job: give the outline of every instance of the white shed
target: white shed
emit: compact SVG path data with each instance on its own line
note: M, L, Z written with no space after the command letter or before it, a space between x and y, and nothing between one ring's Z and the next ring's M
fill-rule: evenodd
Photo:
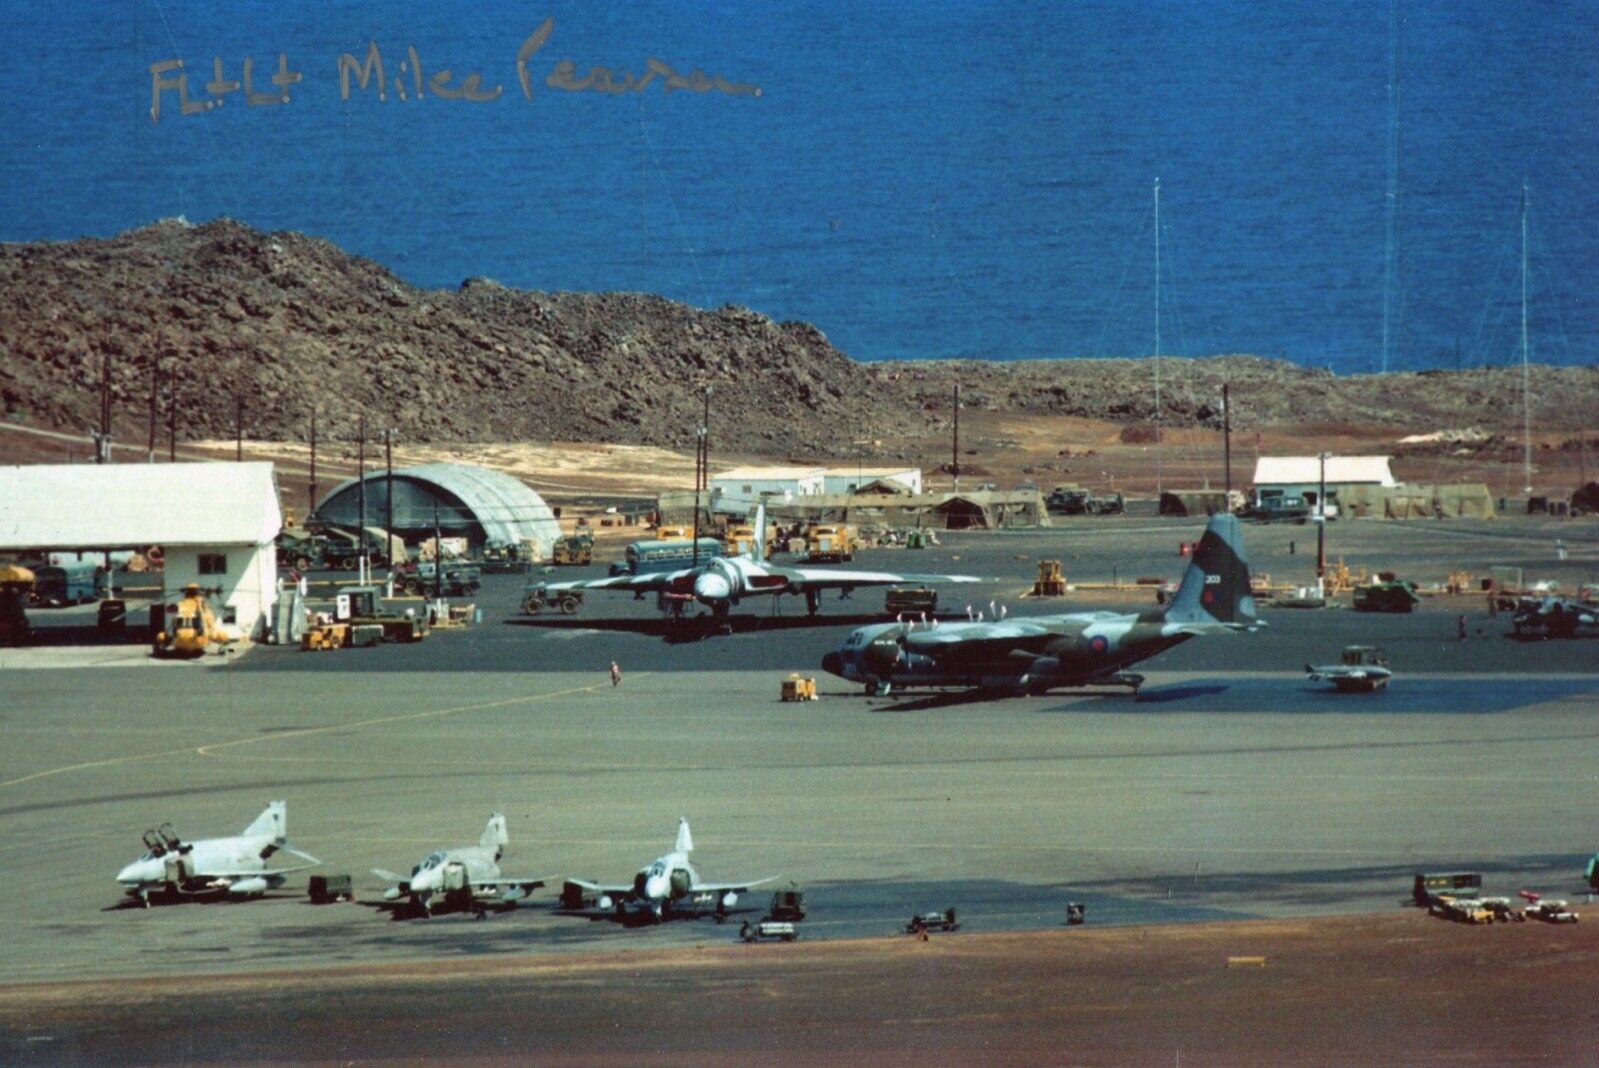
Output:
M223 620L250 637L263 637L276 595L277 576L275 543L282 521L271 463L221 463L0 466L0 551L109 551L160 546L164 554L163 597L169 604L188 582L220 590L215 602Z
M918 468L893 468L858 466L827 467L824 478L825 494L845 494L854 492L860 487L879 482L893 482L901 484L912 494L920 494L923 490L922 471Z
M800 497L819 495L824 492L825 470L822 466L797 466L740 467L717 474L708 479L713 510L726 513L744 511L754 507L763 498L774 498L785 503Z

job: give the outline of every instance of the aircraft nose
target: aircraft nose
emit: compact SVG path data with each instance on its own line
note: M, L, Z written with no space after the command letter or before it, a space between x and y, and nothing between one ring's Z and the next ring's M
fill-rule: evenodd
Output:
M821 668L827 673L843 677L843 663L841 655L836 651L825 654L821 662Z
M147 872L149 865L143 861L136 861L127 865L118 873L116 880L121 883L136 884L148 881Z
M707 572L695 578L693 589L696 599L705 602L726 601L731 595L731 585L725 576L712 572Z
M645 894L647 898L654 900L661 900L668 896L669 887L668 880L663 876L658 876L647 879L645 887Z
M409 889L412 893L426 892L437 888L439 868L417 871L408 881Z

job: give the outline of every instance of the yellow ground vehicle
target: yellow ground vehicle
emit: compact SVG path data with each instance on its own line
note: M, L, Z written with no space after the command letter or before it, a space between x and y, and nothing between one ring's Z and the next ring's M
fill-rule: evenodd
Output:
M167 605L163 624L152 639L152 653L157 656L196 657L203 655L211 644L221 645L227 641L227 637L218 624L210 605L209 596L220 591L203 589L191 582L184 589L177 603Z
M693 537L691 527L681 526L661 526L656 529L654 539L658 541L690 541Z
M853 559L856 543L853 529L844 525L813 525L806 530L807 562L847 562Z
M21 645L30 640L32 632L24 608L34 587L35 577L32 571L19 565L0 565L0 645Z
M730 555L750 555L754 547L755 532L752 525L739 525L729 529L725 538L725 552ZM777 549L777 528L769 525L765 541L764 554L768 559Z

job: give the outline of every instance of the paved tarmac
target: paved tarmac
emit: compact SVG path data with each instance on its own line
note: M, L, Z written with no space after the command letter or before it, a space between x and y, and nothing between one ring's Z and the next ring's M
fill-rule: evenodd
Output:
M1057 926L1067 901L1085 902L1093 925L1359 912L1393 908L1417 869L1476 868L1501 893L1528 886L1571 894L1595 839L1592 794L1599 767L1599 640L1516 642L1476 597L1430 604L1410 617L1270 610L1265 632L1197 640L1147 663L1145 691L986 700L958 694L871 699L816 669L821 656L882 604L867 590L807 621L799 601L742 612L733 636L664 637L650 603L594 593L581 616L528 619L516 611L521 577L488 575L482 625L414 645L314 654L266 646L226 660L3 671L6 699L0 711L0 863L15 878L9 904L11 981L225 971L564 950L656 948L735 938L708 919L637 928L558 912L547 889L514 913L395 922L365 905L308 905L302 875L266 901L120 910L114 872L139 853L142 830L168 820L186 838L239 832L272 798L288 799L290 840L375 897L374 867L402 870L433 848L474 841L493 808L509 816L508 874L623 880L670 846L679 813L694 825L696 867L710 880L772 876L804 885L813 907L807 937L850 937L898 930L912 912L955 906L972 931ZM1177 541L1195 539L1203 524L1131 519L1044 532L952 536L936 551L869 554L860 564L1005 576L972 600L1015 594L1046 552L1065 557L1069 576L1178 575ZM1569 588L1593 567L1594 539L1564 536L1575 558L1557 562L1542 524L1397 525L1350 522L1334 526L1340 541L1417 578L1504 561L1560 571ZM1339 696L1304 681L1299 666L1366 639L1386 645L1401 676L1386 695ZM1246 531L1257 571L1286 564L1287 528ZM777 685L789 670L818 675L821 701L781 704ZM1085 607L1084 603L1008 600L1018 613ZM621 687L605 678L612 658L624 667ZM1457 614L1469 614L1469 639L1456 639Z

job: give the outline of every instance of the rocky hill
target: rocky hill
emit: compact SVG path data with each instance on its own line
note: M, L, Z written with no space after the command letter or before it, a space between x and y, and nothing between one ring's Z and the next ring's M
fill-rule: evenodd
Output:
M175 390L182 438L231 436L237 397L245 401L248 432L254 438L302 439L313 408L329 436L349 434L360 411L372 428L393 427L408 441L594 441L686 447L693 443L703 382L715 389L714 432L721 447L777 455L837 456L859 437L911 439L943 426L952 384L961 381L964 401L978 408L1079 415L1137 424L1154 416L1154 370L1148 359L860 364L843 355L808 323L780 323L738 306L704 311L648 295L526 292L471 278L455 290L417 290L381 266L304 234L262 232L226 219L197 227L169 219L107 240L0 245L0 414L36 425L81 429L94 425L104 356L111 355L111 387L118 438L138 441L144 437L152 379ZM1162 418L1167 425L1216 424L1222 380L1231 381L1239 427L1333 422L1421 430L1470 425L1505 428L1520 422L1519 369L1339 377L1279 361L1228 357L1163 361ZM1538 368L1533 419L1545 430L1589 427L1599 403L1599 369Z

